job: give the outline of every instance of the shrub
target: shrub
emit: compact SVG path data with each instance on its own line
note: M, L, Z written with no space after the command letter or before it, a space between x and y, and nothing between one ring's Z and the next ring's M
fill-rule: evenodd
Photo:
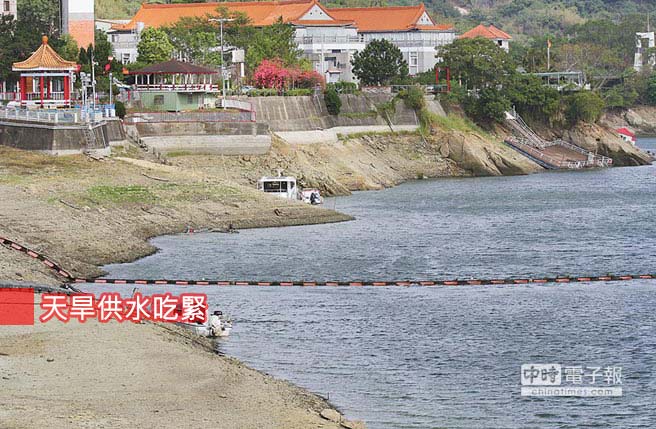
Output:
M412 86L399 92L399 97L403 99L407 107L419 112L421 110L426 106L424 95L424 93L420 87L416 86Z
M308 88L298 88L296 89L292 89L285 92L284 95L289 96L309 96L313 94L313 90Z
M329 114L334 115L339 115L341 108L341 100L335 88L331 86L326 89L324 96L325 103Z
M271 96L275 96L279 95L279 93L277 89L271 88L262 88L260 89L254 89L250 91L248 95L251 96L258 96L262 97Z
M601 117L605 104L604 100L596 93L589 91L582 91L567 97L566 101L567 105L566 112L566 119L572 124L582 121L594 123Z
M117 116L122 119L125 117L126 113L126 109L124 103L120 101L116 100L114 104L115 104L115 110L116 116Z
M358 93L358 87L356 83L352 82L346 82L338 81L340 82L331 83L327 85L334 88L337 93L341 94L353 94Z

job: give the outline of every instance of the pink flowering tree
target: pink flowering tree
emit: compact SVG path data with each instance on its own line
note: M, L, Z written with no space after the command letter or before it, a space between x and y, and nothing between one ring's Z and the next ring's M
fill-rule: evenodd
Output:
M325 84L323 77L315 71L304 71L297 67L285 67L280 59L263 60L253 73L253 81L254 85L260 88L272 88L280 91L292 88L306 88L311 89L319 85L323 87Z

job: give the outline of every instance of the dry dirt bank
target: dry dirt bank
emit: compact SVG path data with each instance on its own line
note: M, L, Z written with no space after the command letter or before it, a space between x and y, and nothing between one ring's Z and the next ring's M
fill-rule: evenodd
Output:
M288 383L257 372L232 359L211 353L211 344L169 325L118 323L101 324L96 321L42 324L38 322L32 327L3 326L0 332L0 428L157 428L288 429L337 428L341 425L320 418L319 412L332 407L322 399Z
M191 171L132 158L113 158L102 162L94 161L82 156L54 157L0 147L0 234L50 256L76 275L88 277L101 274L98 266L113 262L131 261L156 250L146 241L151 237L184 231L187 226L198 228L223 228L231 223L237 228L277 226L342 221L351 218L333 211L271 197L204 171ZM0 255L0 279L15 280L45 281L50 275L30 258L2 249ZM139 156L137 151L123 155Z
M251 156L227 157L181 153L169 155L168 162L181 168L199 170L208 174L251 186L263 175L270 175L278 170L297 177L303 186L319 188L329 195L342 195L358 190L371 190L394 186L405 181L426 178L465 176L527 174L541 170L537 165L500 143L501 139L496 140L485 135L468 130L443 130L436 127L426 136L417 133L368 133L351 135L335 143L292 145L279 138L274 138L271 151L267 156Z

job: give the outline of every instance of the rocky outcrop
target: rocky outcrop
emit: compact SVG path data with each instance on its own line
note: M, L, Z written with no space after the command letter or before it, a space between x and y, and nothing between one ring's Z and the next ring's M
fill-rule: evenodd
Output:
M627 127L633 130L638 134L647 135L656 135L656 106L636 106L632 108L624 110L615 110L605 113L599 123L612 129L616 129L622 127Z
M563 132L562 137L565 141L570 141L578 146L596 153L613 159L613 165L617 167L646 165L650 164L653 160L650 155L630 143L623 140L617 135L613 129L601 125L585 123L580 123L571 129Z
M444 132L433 132L431 139L438 143L440 155L453 161L462 169L474 176L489 176L529 174L543 170L540 166L506 146L500 141L495 141L485 138L479 134L456 131Z

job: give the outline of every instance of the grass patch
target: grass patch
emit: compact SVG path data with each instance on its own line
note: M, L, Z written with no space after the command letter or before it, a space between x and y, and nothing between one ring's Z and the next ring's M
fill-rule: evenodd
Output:
M343 141L365 137L382 136L392 136L413 135L417 135L420 133L417 131L400 130L402 131L368 131L346 134L337 133L338 140Z
M135 185L131 185L127 186L96 186L92 187L87 190L87 197L88 199L97 203L104 203L102 202L119 204L124 203L137 203L152 202L156 200L157 198L149 189L143 186Z
M421 124L422 132L428 133L430 125L434 125L444 130L449 131L474 132L484 135L488 135L485 131L468 119L458 115L454 115L450 114L446 116L437 115L424 109L419 114Z
M190 151L180 150L176 151L171 151L166 153L165 156L168 158L173 158L177 157L190 156L195 154Z

